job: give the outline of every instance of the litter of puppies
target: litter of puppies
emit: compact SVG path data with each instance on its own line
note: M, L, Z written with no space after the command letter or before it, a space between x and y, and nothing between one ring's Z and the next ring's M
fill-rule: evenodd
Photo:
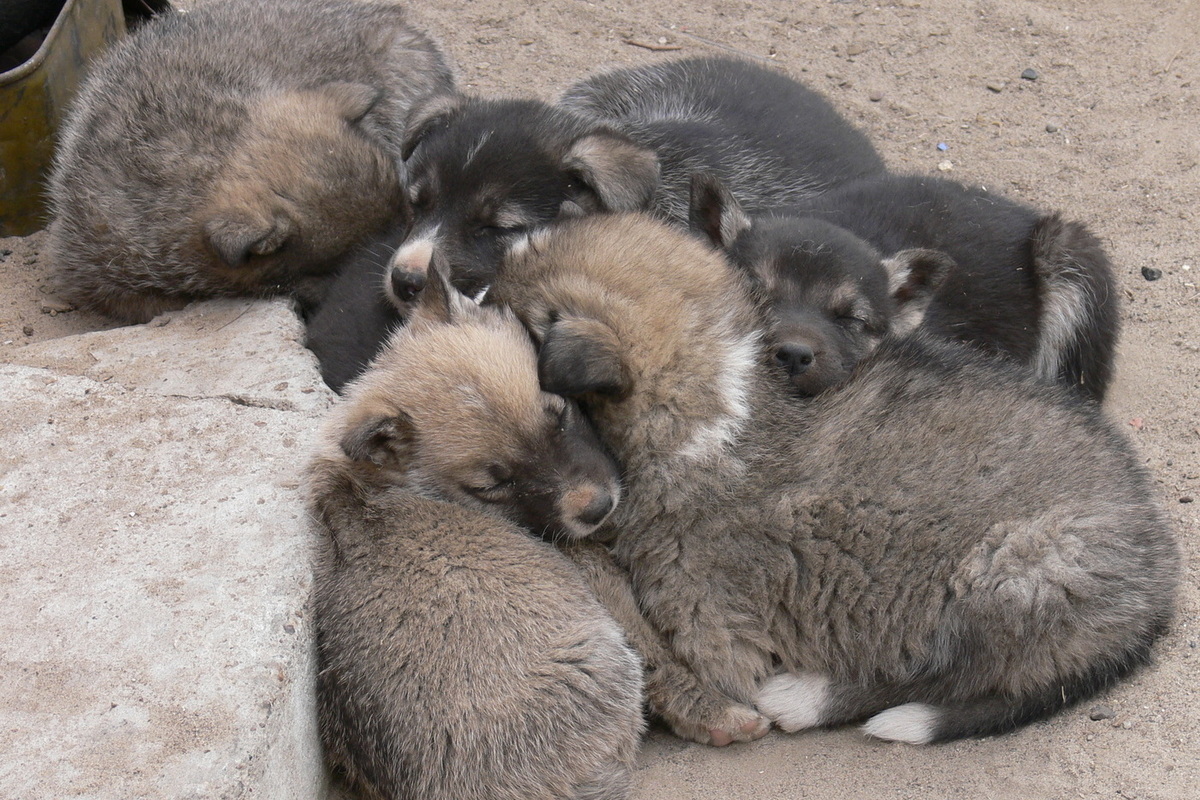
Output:
M684 58L595 74L567 89L557 102L470 96L457 91L444 55L394 7L350 0L218 0L188 14L164 13L98 64L71 114L55 165L50 252L65 299L134 322L197 297L288 292L297 298L326 381L344 395L307 470L309 510L323 542L315 576L321 731L330 761L371 798L627 798L646 708L683 738L719 746L785 731L862 722L867 735L918 744L1007 732L1092 696L1144 664L1172 617L1181 557L1153 485L1127 438L1102 412L1120 325L1111 267L1098 239L1083 225L946 179L890 173L871 143L823 97L777 70L729 57Z

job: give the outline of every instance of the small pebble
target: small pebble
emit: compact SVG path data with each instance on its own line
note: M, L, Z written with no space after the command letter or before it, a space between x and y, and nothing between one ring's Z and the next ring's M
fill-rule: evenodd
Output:
M987 89L995 93L999 93L1003 91L1006 86L1006 83L1002 81L994 81L986 84Z
M28 337L34 336L34 328L29 325L25 325L22 329L23 334Z
M44 302L41 307L42 313L48 314L53 316L59 313L66 313L74 310L74 306L66 303L56 302Z
M1110 707L1106 705L1098 705L1093 707L1089 711L1089 718L1095 721L1113 719L1116 715L1114 710Z
M869 48L867 44L860 42L851 42L847 47L846 51L847 55L851 57L859 55L863 53Z
M1143 267L1140 272L1146 281L1156 281L1162 277L1162 273L1160 269L1149 267Z
M883 99L884 95L881 91L875 90L869 93L868 98L871 102L879 102Z
M938 163L937 168L940 171L947 172L953 170L954 167L952 162L949 160L944 160Z
M1059 127L1053 123L1048 123L1045 127L1046 132L1051 133L1055 133L1059 131Z
M1020 77L1025 80L1032 81L1036 81L1040 76L1036 69L1028 68L1022 72Z
M942 143L938 143L936 147L940 151L946 152L950 147L944 142Z
M1178 499L1181 504L1189 504L1194 502L1194 498L1191 496L1183 496Z

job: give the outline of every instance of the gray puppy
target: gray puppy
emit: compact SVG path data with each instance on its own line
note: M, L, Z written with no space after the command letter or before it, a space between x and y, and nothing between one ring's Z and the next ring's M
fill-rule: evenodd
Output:
M320 664L317 692L320 728L330 761L371 797L434 800L617 800L630 794L630 773L642 730L642 663L571 563L550 545L527 535L524 526L556 535L588 535L611 511L618 495L615 467L571 404L538 388L535 350L526 333L507 311L479 308L437 280L426 291L410 323L394 336L373 367L349 386L345 401L330 415L308 474L309 509L324 535L313 589Z
M885 339L844 386L804 402L789 399L761 337L765 318L724 256L650 218L626 215L567 221L515 245L488 297L513 307L541 343L540 374L545 389L580 398L625 471L626 499L607 524L616 560L629 571L639 605L673 650L706 684L759 709L787 731L866 719L865 731L880 738L919 743L1003 732L1053 713L1106 687L1142 663L1172 616L1179 571L1179 551L1139 457L1095 407L1057 387L1035 384L1019 369L966 347L916 334L903 340Z
M53 213L47 244L63 298L125 321L143 321L194 298L235 294L262 294L296 289L319 294L319 275L352 245L403 213L398 141L411 103L431 93L451 91L454 84L442 55L426 36L408 25L403 10L391 4L340 0L220 0L191 11L166 13L153 19L91 66L88 77L64 123L50 183Z

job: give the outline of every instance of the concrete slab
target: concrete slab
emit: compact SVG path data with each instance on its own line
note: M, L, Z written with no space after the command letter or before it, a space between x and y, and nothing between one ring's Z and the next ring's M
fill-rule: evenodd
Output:
M331 393L321 385L310 355L298 343L299 326L285 304L216 303L177 312L169 322L67 338L22 350L22 360L42 363L0 366L0 388L7 406L0 438L0 591L6 611L0 621L0 751L0 796L7 798L317 798L327 792L312 701L313 650L306 602L310 585L309 536L298 491L298 473Z

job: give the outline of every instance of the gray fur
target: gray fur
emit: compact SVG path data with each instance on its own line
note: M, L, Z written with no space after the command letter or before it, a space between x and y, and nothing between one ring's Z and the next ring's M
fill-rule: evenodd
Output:
M50 184L54 215L47 242L62 296L75 303L127 321L144 321L160 311L202 296L315 290L316 278L355 242L392 220L402 210L400 140L408 110L416 99L454 86L443 56L426 36L408 25L403 10L392 4L343 0L219 0L186 13L173 11L156 17L94 64L63 126Z
M533 344L511 315L427 290L410 324L395 335L372 369L356 380L324 426L322 445L308 469L309 510L323 534L313 590L321 670L317 687L320 729L330 761L371 798L426 800L618 800L630 795L631 771L643 727L641 661L570 562L550 545L535 539L509 520L519 515L516 501L462 492L510 454L558 427L558 414L546 416L544 402L561 409L563 401L538 390ZM607 485L611 463L594 442L559 454L591 478L545 463L525 467L558 472L559 487L549 505L565 528L578 529L587 498ZM479 343L487 343L487 364L476 357ZM516 452L512 464L527 462L530 452Z
M569 221L536 235L506 261L488 297L511 306L543 343L543 383L572 386L625 471L626 498L604 530L648 620L705 683L742 702L752 702L791 729L871 718L866 729L876 735L919 742L1001 732L1052 713L1109 685L1139 665L1172 616L1179 571L1178 547L1137 454L1096 407L961 345L921 336L884 341L841 389L801 403L788 398L758 336L765 321L724 257L653 220L630 215ZM795 676L787 709L758 693L778 672ZM566 349L580 356L570 363L552 358ZM596 341L595 362L586 359L587 341ZM586 390L593 372L604 391Z
M710 171L718 174L750 212L782 206L825 191L829 187L854 178L882 173L885 165L864 134L845 121L822 95L793 80L781 71L741 59L708 56L682 59L602 72L576 83L563 94L559 106L611 127L657 153L663 175L650 207L659 217L685 225L689 216L690 181L695 172Z

